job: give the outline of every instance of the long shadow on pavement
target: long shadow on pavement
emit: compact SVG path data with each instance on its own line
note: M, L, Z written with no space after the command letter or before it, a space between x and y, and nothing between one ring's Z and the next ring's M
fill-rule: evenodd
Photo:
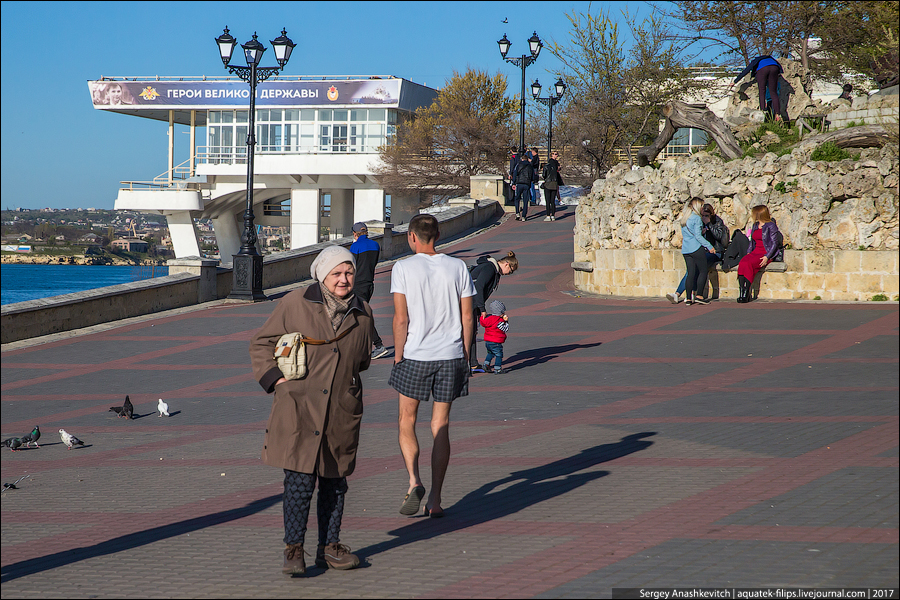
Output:
M446 517L442 519L417 519L409 525L388 532L394 539L359 549L355 553L362 559L411 543L429 539L448 533L461 530L511 515L538 503L567 493L589 482L608 475L609 471L577 472L649 448L654 442L642 440L657 432L642 432L629 435L615 443L605 444L582 450L579 454L536 467L511 473L508 477L491 482L469 493L451 507L446 509ZM499 491L494 490L510 483L514 484Z
M142 546L235 520L261 512L282 501L282 494L277 494L251 502L245 506L198 517L122 536L98 543L94 545L60 552L15 563L2 567L0 582L4 583L22 577L61 567L91 558L108 555Z
M513 363L508 369L510 371L527 368L550 361L562 354L576 350L595 347L601 345L602 342L587 344L570 344L552 347L533 348L516 353L513 357L504 358L503 364L506 369L508 364Z

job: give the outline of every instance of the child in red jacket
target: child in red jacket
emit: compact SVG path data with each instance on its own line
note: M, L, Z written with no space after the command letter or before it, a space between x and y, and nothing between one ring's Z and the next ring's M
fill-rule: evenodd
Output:
M492 359L496 358L493 370L493 374L502 374L503 344L506 340L509 327L505 304L495 299L489 306L490 314L479 318L480 323L485 329L484 337L486 349L486 355L483 367L486 372L490 372Z

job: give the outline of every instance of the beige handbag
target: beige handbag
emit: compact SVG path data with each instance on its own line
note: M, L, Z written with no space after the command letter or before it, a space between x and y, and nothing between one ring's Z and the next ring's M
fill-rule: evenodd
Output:
M323 345L335 342L345 336L350 331L349 329L340 335L332 339L326 340L319 340L308 338L297 332L283 335L277 342L274 357L285 379L290 380L303 379L308 373L305 344L316 345Z

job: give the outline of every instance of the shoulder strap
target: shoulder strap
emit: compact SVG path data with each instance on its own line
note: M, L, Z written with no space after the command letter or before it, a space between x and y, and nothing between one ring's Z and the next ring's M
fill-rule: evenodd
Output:
M342 333L334 338L325 340L319 340L305 337L301 333L302 342L306 344L313 345L324 345L329 344L335 342L339 340L349 333L352 328L349 328Z

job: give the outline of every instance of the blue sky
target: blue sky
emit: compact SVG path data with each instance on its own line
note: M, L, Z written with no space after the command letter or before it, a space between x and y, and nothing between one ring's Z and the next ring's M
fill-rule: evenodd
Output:
M535 30L544 42L568 40L569 23L566 13L606 10L619 20L624 7L643 15L649 10L643 3L605 2L54 2L3 2L1 27L6 49L2 53L2 188L3 208L82 207L113 208L120 180L150 180L167 169L167 125L162 122L93 110L86 82L105 76L139 76L226 75L214 41L226 25L241 44L256 31L267 48L284 26L296 45L285 75L394 75L440 89L453 72L471 67L507 75L511 96L520 90L520 71L501 60L496 42L505 33L513 44L510 56L526 53L527 40ZM547 51L527 71L528 84L537 77L546 88L555 80L549 73L560 65ZM188 157L187 127L177 127L176 164ZM270 48L263 60L263 67L276 65Z

